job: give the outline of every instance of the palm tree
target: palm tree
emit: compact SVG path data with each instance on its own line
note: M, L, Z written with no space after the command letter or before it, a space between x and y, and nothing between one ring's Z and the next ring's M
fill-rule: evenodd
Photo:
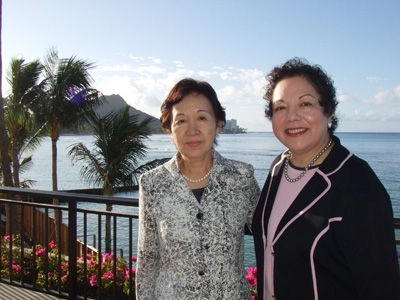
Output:
M42 69L40 62L36 60L30 63L25 63L24 59L13 59L8 73L7 80L11 88L11 93L5 100L5 117L9 138L9 152L12 160L14 187L20 187L20 163L21 157L26 149L35 149L46 134L44 124L37 124L34 112L34 103L40 96L38 82ZM26 160L32 160L29 156Z
M8 153L8 148L7 135L5 123L4 108L2 93L2 42L1 38L2 26L2 0L0 0L0 148L1 168L3 184L7 186L13 187L13 183L11 171L10 160ZM6 217L7 217L6 228L6 235L9 235L11 231L12 217L12 209L11 205L5 205Z
M58 191L57 166L57 144L60 134L60 130L64 128L75 129L84 124L86 118L86 114L93 110L96 106L100 104L102 98L99 92L91 87L92 79L88 71L94 67L93 63L83 60L78 59L74 56L66 59L59 59L57 49L51 48L44 60L43 66L44 74L44 79L41 83L41 89L42 93L39 111L41 112L40 117L46 122L50 132L52 148L52 191ZM55 224L62 224L62 219L61 210L55 210ZM62 244L57 229L55 235L57 244ZM59 205L58 199L53 199L53 205Z
M2 30L2 0L0 0L0 148L1 166L3 177L2 179L5 186L13 186L12 176L11 172L10 159L8 153L7 133L6 130L5 121L4 106L2 94L2 46L1 34ZM7 228L9 224L7 221Z
M58 191L57 174L57 142L62 128L76 129L85 122L87 113L91 111L101 103L101 97L99 92L91 87L92 78L89 74L89 70L94 68L94 64L87 61L78 59L74 56L67 59L59 59L57 49L51 48L44 60L43 66L45 78L41 84L43 92L41 106L42 116L49 126L52 144L52 187L53 191Z
M91 150L82 143L72 144L69 153L73 160L83 162L81 173L82 178L91 184L98 186L102 185L103 194L107 196L112 196L118 187L137 185L139 176L143 173L163 163L166 159L158 159L139 166L140 161L144 158L148 149L144 142L150 134L150 129L148 125L151 121L150 117L138 124L138 115L129 115L129 105L117 111L109 113L102 117L95 113L90 116L90 123L93 128L95 140L93 150ZM110 218L106 216L106 252L110 252L111 248L111 233ZM112 205L107 203L107 210L112 211Z

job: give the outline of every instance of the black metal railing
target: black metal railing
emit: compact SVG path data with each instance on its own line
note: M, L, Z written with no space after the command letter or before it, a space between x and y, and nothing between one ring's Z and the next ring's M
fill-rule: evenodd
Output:
M8 228L11 237L18 233L21 238L20 247L16 250L13 239L8 237L7 243L8 255L7 260L11 263L7 265L1 260L0 265L0 281L30 289L51 294L66 299L87 299L92 298L99 299L135 299L134 286L133 245L137 238L134 233L134 222L138 217L137 213L116 212L110 211L89 209L92 205L100 203L126 208L138 207L138 199L133 199L64 192L55 192L5 187L0 187L0 204L3 211L8 206L13 213L19 211L19 225L12 222ZM35 269L38 256L35 252L40 240L43 247L44 278L40 279L45 283L40 287L37 283L38 272L31 272L31 277L19 276L17 280L13 279L13 273L26 274L29 269ZM118 273L122 272L117 266L122 258L126 263L126 268L129 273L123 287L118 286ZM89 268L93 268L88 258L89 253L97 256L95 283L89 284ZM103 250L107 248L106 242L110 242L111 253L107 253L107 258L112 266L112 270L107 276L102 269L105 254ZM54 262L51 246L57 236L57 267L50 270L49 265ZM111 219L111 241L104 241L106 218ZM62 279L62 256L68 260L68 276ZM127 260L122 257L123 249L117 247L117 240L124 240L128 254ZM54 224L56 212L62 212L64 224ZM18 267L18 271L13 268L14 253L19 252L18 259L22 262ZM49 280L49 271L57 272L56 285ZM118 225L125 223L123 236L118 236ZM1 238L4 239L5 221L5 216L3 213ZM23 262L28 255L31 259L30 265ZM60 205L49 204L54 199L58 199ZM97 239L97 245L88 241ZM3 271L8 274L9 279L2 275ZM97 286L97 291L93 293L93 285ZM82 204L86 204L86 208L81 208ZM125 290L121 298L121 289ZM106 279L108 286L104 287ZM119 251L120 257L116 258Z
M121 206L123 211L133 207L138 208L138 199L132 199L117 197L109 197L87 194L64 192L54 192L5 187L0 187L0 204L3 210L7 205L15 210L18 206L21 215L19 224L11 224L9 235L19 233L22 241L19 251L20 255L18 259L23 262L25 256L33 256L32 262L33 266L21 263L22 270L14 271L12 263L7 265L2 260L14 261L13 252L14 247L11 237L7 242L8 253L0 260L0 282L6 283L50 294L67 299L135 299L133 265L133 246L136 242L138 232L134 230L134 223L138 217L138 213L114 212L103 210L88 209L93 203L109 204ZM112 220L112 237L111 241L112 249L112 276L116 279L112 281L112 286L105 296L102 284L104 273L101 266L104 261L103 249L105 249L104 230L106 216ZM39 286L36 282L38 274L33 272L34 279L22 276L17 280L13 279L13 272L19 272L24 275L28 268L36 269L37 254L31 249L35 249L40 240L45 253L43 262L45 271L42 279L45 283L45 287ZM122 298L117 287L117 252L123 257L123 249L129 253L126 262L130 274L125 287L125 293ZM49 243L57 234L62 237L66 235L65 239L60 238L57 264L57 285L50 288L49 273L52 255ZM96 253L98 260L96 278L97 291L94 297L91 293L88 275L90 266L87 257L88 253ZM69 272L67 279L68 290L63 289L62 283L65 279L61 278L62 270L62 255L67 255ZM400 218L394 218L394 225L397 235L396 243L400 246ZM53 224L55 212L63 212L63 219L66 224ZM118 248L117 240L128 240L124 249ZM123 233L119 234L117 230L121 220L125 222ZM60 205L49 204L54 199L60 200ZM1 274L6 270L10 276L6 277ZM31 208L32 212L27 213L25 208ZM85 258L81 260L74 259L76 256ZM4 218L2 214L2 225L4 228ZM82 208L82 204L87 204L86 208ZM4 238L3 231L0 238ZM45 220L39 222L39 218ZM1 253L5 250L0 248Z

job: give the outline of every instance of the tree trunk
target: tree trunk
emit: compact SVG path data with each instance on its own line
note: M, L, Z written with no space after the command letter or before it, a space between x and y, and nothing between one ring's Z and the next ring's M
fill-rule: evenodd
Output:
M2 95L2 42L1 38L2 26L2 0L0 0L0 152L3 176L3 181L5 186L13 186L12 176L10 162L10 158L8 152L8 139L6 129L4 111L4 103Z
M106 216L106 230L105 235L106 233L105 240L105 252L107 253L111 253L111 216L107 215ZM107 204L106 206L106 210L111 212L112 210L112 204ZM113 254L116 255L116 253Z
M4 112L4 103L2 95L2 38L1 40L2 32L2 0L0 0L0 150L1 164L3 176L3 185L12 187L13 183L10 163L10 159L8 153L8 141L5 123ZM9 205L5 205L6 217L7 217L5 234L7 235L10 233L12 221L12 207ZM10 199L6 194L2 196Z
M53 191L57 191L58 190L57 181L57 149L58 133L56 127L58 125L53 125L52 134L52 138L51 136L52 142L52 187ZM62 222L62 211L57 209L54 210L55 226L55 230L54 234L57 246L58 245L60 245L60 247L64 247L67 245L62 245L61 241L61 237L59 233L58 227L61 226ZM59 205L59 200L57 199L53 199L53 205ZM61 248L60 251L62 250Z
M14 136L16 135L10 132L11 138L12 139L11 146L11 151L13 170L14 186L16 187L20 187L19 172L20 167L18 153L18 145L17 143L18 137Z
M11 140L12 138L11 147L12 162L13 168L14 186L18 188L20 187L19 173L20 169L19 158L17 154L18 153L17 148L17 139L19 138L15 138L15 134L12 134L10 131ZM16 224L20 225L22 221L22 206L20 205L15 205L11 214L12 224ZM15 226L17 227L13 229L13 234L20 234L21 230L20 231L21 226ZM13 196L16 201L21 201L21 197L20 195L17 195Z
M106 216L106 222L105 226L106 231L105 234L105 252L107 253L111 253L111 216L107 215ZM103 195L107 196L111 196L114 194L113 189L113 188L109 183L105 183L105 185L103 187ZM112 210L112 204L107 204L106 206L106 210L111 212ZM115 252L114 255L116 255Z

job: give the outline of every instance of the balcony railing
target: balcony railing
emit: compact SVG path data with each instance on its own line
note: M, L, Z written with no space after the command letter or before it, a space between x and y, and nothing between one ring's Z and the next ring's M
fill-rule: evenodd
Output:
M5 234L5 217L4 212L7 205L14 217L15 212L20 216L17 221L13 221L9 229L8 236L14 236L20 233L22 243L18 250L18 258L22 263L16 262L21 269L16 271L11 263L6 266L2 259L0 263L0 272L7 271L9 278L0 277L1 282L7 283L47 293L66 299L121 299L121 291L117 289L118 282L116 273L122 271L117 268L119 260L125 254L124 260L129 271L129 277L125 284L125 292L122 298L135 299L133 274L131 273L134 268L133 253L133 246L136 242L137 232L133 229L137 227L137 213L116 212L103 210L87 209L96 204L109 204L124 208L128 211L133 207L138 207L138 199L117 197L112 197L64 192L55 192L5 187L0 187L0 203L2 211L2 226L1 239ZM50 243L56 241L59 259L56 269L58 275L56 288L41 288L37 283L37 278L26 278L21 275L19 281L13 280L13 273L26 274L28 266L22 262L28 255L33 256L33 261L37 261L37 255L33 249L37 249L38 244L44 247L43 263L46 270L50 272L49 266L52 262ZM110 219L111 237L111 253L107 253L107 258L112 266L112 274L103 274L102 265L105 255L106 243L104 239L106 218ZM98 258L96 276L97 291L93 298L93 288L89 291L90 286L88 277L90 264L87 258L94 256ZM10 262L14 260L13 254L17 250L10 237L8 248L9 253L5 259ZM61 255L68 260L68 278L60 278L62 273ZM108 296L104 295L104 281L114 277L108 287ZM63 224L55 224L55 215L61 212ZM117 240L124 240L126 246L122 249L117 247ZM44 280L46 287L51 286L49 277L46 273ZM123 236L118 236L118 228L119 224L123 224ZM51 205L53 199L58 199L60 205ZM79 274L80 282L78 282L78 271L84 274ZM35 271L32 276L39 276ZM64 287L68 286L67 292ZM105 275L109 276L104 279Z
M25 243L21 243L20 256L19 260L23 261L24 255L39 244L45 247L44 264L48 271L51 257L49 243L56 240L56 236L60 236L58 248L59 259L57 268L58 274L62 274L61 255L67 255L68 261L69 275L67 279L68 291L63 290L61 284L62 280L61 275L57 278L57 288L42 288L36 284L36 278L30 278L30 282L23 276L17 281L12 279L12 263L7 267L3 262L3 256L0 265L1 275L5 268L9 268L9 278L0 277L0 282L11 284L46 293L66 299L135 299L134 286L134 279L131 273L126 285L127 292L122 298L117 292L117 280L112 280L112 291L106 296L102 287L103 272L101 267L104 259L103 252L105 248L104 234L105 230L105 220L108 216L112 220L111 243L113 266L112 277L117 279L117 255L126 257L126 263L129 270L133 270L134 265L133 256L133 247L137 239L137 216L138 199L133 199L64 192L54 192L4 187L0 187L0 203L2 211L7 205L12 208L13 213L18 207L21 215L19 223L12 223L10 235L17 233L21 234L29 247L25 248ZM88 272L89 265L87 259L77 260L76 256L86 258L89 254L98 257L97 272L97 292L95 297L88 291ZM112 212L104 210L87 209L87 207L99 203L122 207L124 212ZM396 242L400 246L400 218L394 218L394 225L397 237ZM9 252L4 259L12 262L13 241L9 238ZM54 224L54 217L57 212L62 212L63 218L63 224ZM117 240L125 240L125 247L117 248ZM51 204L52 199L59 199L60 205L56 206ZM131 207L136 207L136 213L126 213ZM78 282L78 270L84 273L80 275L84 282ZM48 275L44 278L46 287L50 285ZM117 230L122 221L124 224L122 233ZM26 266L22 263L20 273L24 274ZM2 215L2 229L4 229L5 216ZM4 232L0 232L1 238L4 238ZM35 251L32 251L35 257Z

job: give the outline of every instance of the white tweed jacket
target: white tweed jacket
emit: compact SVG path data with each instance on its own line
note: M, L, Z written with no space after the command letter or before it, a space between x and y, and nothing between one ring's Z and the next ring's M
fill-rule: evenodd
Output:
M213 168L200 203L197 200L179 170L178 163L178 154L165 164L142 175L139 186L139 234L136 279L136 300L216 299L237 300L251 299L244 266L244 224L251 224L254 207L260 192L258 184L254 176L254 170L251 165L224 158L215 151Z

